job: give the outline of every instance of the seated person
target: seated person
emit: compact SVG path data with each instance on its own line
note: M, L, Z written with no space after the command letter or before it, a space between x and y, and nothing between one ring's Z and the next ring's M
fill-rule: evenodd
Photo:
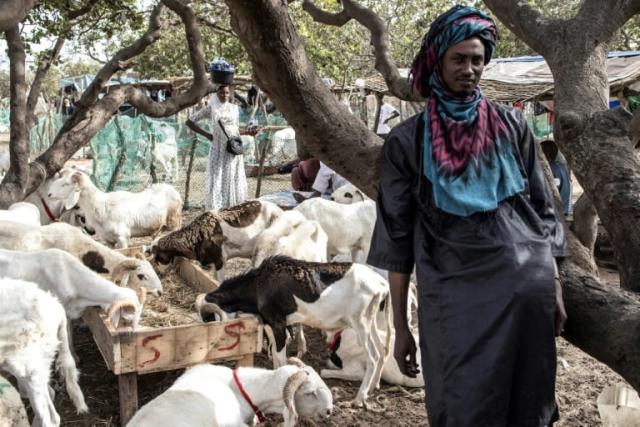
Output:
M297 193L293 193L293 196L298 203L300 203L309 198L318 197L325 193L332 194L335 190L348 183L346 179L337 173L322 162L315 160L319 164L319 168L317 171L311 187L313 194L307 198ZM292 171L292 182L294 178ZM306 190L297 190L301 192Z
M541 142L542 149L550 165L554 178L555 184L560 194L563 205L564 216L572 214L571 197L571 179L566 160L562 154L559 151L557 146L553 140L546 140Z
M307 160L303 160L296 163L291 170L291 176L292 188L297 191L303 191L307 192L312 191L312 187L320 169L321 161L314 159Z

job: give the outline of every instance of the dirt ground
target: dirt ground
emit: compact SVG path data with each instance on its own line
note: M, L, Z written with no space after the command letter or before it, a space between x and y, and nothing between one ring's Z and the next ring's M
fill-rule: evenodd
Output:
M595 400L604 387L624 381L616 373L570 344L560 337L557 341L558 348L557 398L561 413L560 427L601 426ZM77 415L63 388L63 384L55 378L56 397L55 404L61 416L63 426L120 426L117 378L107 369L88 329L80 320L75 325L75 347L80 359L79 366L81 372L80 383L85 395L91 413L84 415ZM367 426L371 425L400 426L428 425L424 404L424 391L383 384L380 390L372 393L370 410L350 408L349 401L355 397L359 384L336 380L326 380L333 393L335 409L330 421L321 425L342 426ZM143 405L167 389L183 371L175 371L142 375L138 379L139 403ZM328 354L322 337L318 332L306 328L309 350L303 361L318 370L323 369ZM227 274L235 275L249 268L248 260L231 260ZM617 279L616 271L603 271L603 277L615 286ZM270 364L264 355L257 355L256 366L269 368ZM282 419L278 417L269 415L266 426L276 426ZM185 216L186 223L199 212L190 210ZM170 273L162 280L175 280L175 274ZM132 245L146 242L138 239ZM314 424L303 422L305 426Z

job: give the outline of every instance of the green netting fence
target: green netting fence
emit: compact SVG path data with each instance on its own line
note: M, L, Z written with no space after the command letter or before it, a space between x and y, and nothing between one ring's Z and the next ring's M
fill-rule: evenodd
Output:
M116 115L98 132L89 145L75 156L79 163L85 162L91 171L94 183L104 191L128 190L139 191L156 182L170 183L180 192L187 207L203 207L206 184L206 169L210 142L203 137L194 133L185 126L186 114L182 114L164 119L153 119L143 116ZM256 119L258 124L271 130L259 134L255 139L245 137L245 167L248 177L248 197L255 197L259 171L262 171L260 195L290 189L290 177L275 174L278 167L296 158L295 137L290 128L285 130L286 122L281 115L257 114ZM30 144L32 152L37 155L48 148L65 120L63 116L51 113L40 117L37 124L30 132ZM242 112L241 117L241 127L245 127L249 114ZM204 120L198 124L207 130L210 125ZM261 168L260 159L264 154L264 161ZM93 160L81 160L86 156Z

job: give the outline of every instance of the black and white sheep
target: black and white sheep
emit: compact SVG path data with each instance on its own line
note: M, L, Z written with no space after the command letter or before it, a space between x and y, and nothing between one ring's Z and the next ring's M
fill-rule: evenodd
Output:
M219 280L224 279L224 264L228 258L241 257L252 258L257 236L268 227L283 211L273 203L255 200L246 202L231 208L205 212L196 218L188 225L178 230L161 237L152 244L151 251L155 260L161 265L166 266L171 263L176 256L180 256L198 261L206 268L214 269Z
M113 281L134 289L139 292L143 290L157 296L162 293L162 285L150 262L143 259L128 257L94 240L79 229L68 224L59 222L37 227L0 221L0 248L14 250L31 251L55 248L63 250L71 254L80 260L94 272L110 274Z
M224 281L217 290L197 298L196 305L204 321L214 321L217 315L222 321L234 316L239 312L256 314L261 316L265 324L265 331L271 342L271 351L276 367L285 363L286 349L287 325L302 324L332 333L350 327L356 331L359 343L367 350L367 362L366 373L355 400L355 404L363 404L371 390L378 386L383 365L389 353L391 310L388 284L383 278L364 265L345 263L314 263L279 256L265 259L259 267L239 276ZM387 341L383 344L375 319L377 313L382 303L386 314Z

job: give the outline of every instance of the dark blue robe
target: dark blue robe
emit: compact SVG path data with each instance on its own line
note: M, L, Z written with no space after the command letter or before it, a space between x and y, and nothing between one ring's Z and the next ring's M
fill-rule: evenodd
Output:
M423 121L419 114L392 129L382 149L377 219L368 260L371 265L391 271L410 274L415 264L418 285L420 344L426 391L426 406L431 427L546 426L558 417L555 399L556 352L554 332L555 312L554 257L567 256L563 225L556 219L552 196L538 161L536 144L522 114L507 107L496 106L507 126L526 186L523 192L502 201L496 210L464 217L448 214L435 206L431 192L431 185L422 172L421 156Z

